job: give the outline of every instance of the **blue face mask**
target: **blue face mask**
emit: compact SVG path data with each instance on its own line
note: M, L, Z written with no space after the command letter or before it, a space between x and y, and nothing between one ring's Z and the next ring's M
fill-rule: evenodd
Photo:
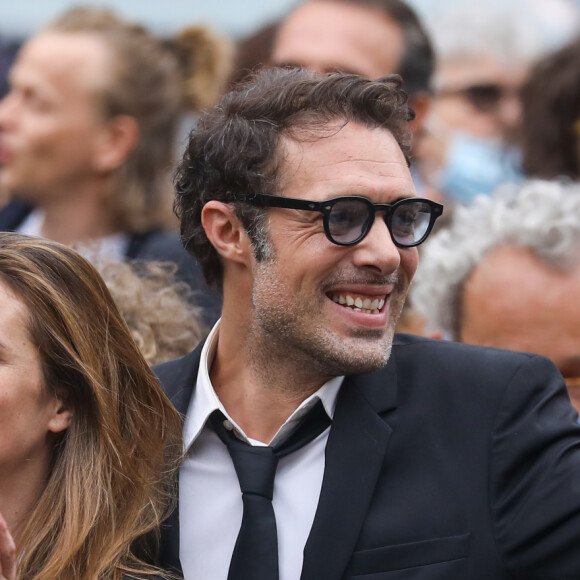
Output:
M442 169L438 180L438 188L449 198L466 205L472 201L475 196L482 194L490 194L498 185L508 182L519 182L524 178L520 166L520 156L516 149L510 148L495 140L473 136L460 132L455 132L448 143L447 158L445 165Z

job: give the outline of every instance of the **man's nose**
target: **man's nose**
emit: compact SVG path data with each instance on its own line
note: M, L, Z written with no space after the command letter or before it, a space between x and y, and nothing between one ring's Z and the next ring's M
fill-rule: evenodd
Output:
M515 94L509 94L503 97L498 106L497 117L503 131L508 133L514 130L520 120L521 114L521 103L518 95L514 93Z
M384 275L390 274L397 270L400 264L401 260L400 250L394 243L391 235L383 216L376 215L370 230L365 238L355 246L353 257L354 264L358 267L374 270L379 274Z

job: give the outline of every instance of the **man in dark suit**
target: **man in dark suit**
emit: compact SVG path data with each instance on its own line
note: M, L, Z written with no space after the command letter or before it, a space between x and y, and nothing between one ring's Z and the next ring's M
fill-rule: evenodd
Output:
M580 578L580 431L561 376L549 361L541 357L405 336L394 337L394 327L417 264L417 246L427 237L442 207L415 195L406 157L409 110L397 76L372 81L353 75L317 76L302 70L268 70L224 98L220 106L199 118L177 176L177 201L186 248L197 255L208 282L223 287L223 316L202 346L188 356L157 367L157 373L176 406L184 415L185 460L180 470L179 507L163 530L161 562L182 570L186 579L383 580L493 580L513 578ZM289 442L304 438L287 453Z

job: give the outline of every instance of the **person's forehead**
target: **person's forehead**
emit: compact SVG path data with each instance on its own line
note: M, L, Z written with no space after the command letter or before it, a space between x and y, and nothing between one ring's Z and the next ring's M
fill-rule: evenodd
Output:
M272 53L273 64L290 64L302 66L320 72L339 70L360 74L373 78L397 72L404 48L403 32L398 24L380 9L336 0L310 0L299 6L282 24L276 39Z
M337 195L345 195L356 194L359 188L364 191L381 195L386 192L399 197L413 196L415 192L411 176L403 153L396 140L388 130L381 128L369 128L354 122L334 125L332 132L328 131L317 137L310 135L308 139L282 138L279 146L282 160L281 171L281 185L286 195L306 198L318 192L327 199L329 190Z
M96 35L83 33L64 33L47 31L39 34L27 42L23 48L13 68L11 75L14 80L33 83L38 82L48 83L60 88L83 87L89 89L100 89L105 85L110 75L110 60L108 52L104 44Z
M565 267L552 266L538 256L532 248L505 243L497 246L485 255L470 277L480 278L482 282L489 281L494 284L500 283L509 288L513 285L520 284L522 297L539 297L556 302L560 294L571 289L576 289L580 283L580 261ZM521 285L523 279L528 280L530 284Z
M463 292L463 313L462 328L474 335L485 337L489 345L544 354L555 361L580 354L580 301L576 300L580 292L580 263L566 270L551 268L527 249L507 246L500 246L483 259L470 275Z
M518 66L508 66L489 55L481 54L476 56L472 55L454 57L439 63L434 80L435 89L448 88L460 88L478 84L492 84L509 85L519 83L523 72Z
M3 340L17 333L19 337L27 336L27 331L29 312L27 307L23 301L17 297L13 290L4 282L0 280L0 303L1 307L0 326L0 334ZM6 349L6 344L2 346ZM7 332L9 336L5 336Z

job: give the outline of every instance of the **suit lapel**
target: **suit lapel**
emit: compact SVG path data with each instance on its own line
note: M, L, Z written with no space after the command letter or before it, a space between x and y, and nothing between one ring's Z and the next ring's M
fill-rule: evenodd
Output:
M182 415L182 421L187 411L191 397L196 384L199 365L202 351L205 340L197 346L194 351L180 358L155 366L153 369L164 391L180 414Z
M304 553L304 562L301 580L339 580L343 575L356 544L384 460L391 429L379 415L396 405L396 365L393 355L386 368L378 372L347 377L341 388L326 449L325 469L320 499L315 518ZM155 372L180 414L185 415L196 381L202 344L186 357L156 367ZM160 564L181 573L179 557L179 504L162 527Z
M184 419L196 383L203 341L193 352L179 359L165 363L154 368L156 374L166 393L170 397L171 401ZM158 563L161 567L175 572L179 575L183 574L179 557L180 546L179 521L179 502L178 500L172 514L161 524L161 533Z
M391 429L378 414L396 405L396 371L393 357L387 367L378 372L347 377L341 388L326 449L326 461L321 494L315 518L305 550L301 580L337 580L342 577L350 559L366 515L384 459Z

